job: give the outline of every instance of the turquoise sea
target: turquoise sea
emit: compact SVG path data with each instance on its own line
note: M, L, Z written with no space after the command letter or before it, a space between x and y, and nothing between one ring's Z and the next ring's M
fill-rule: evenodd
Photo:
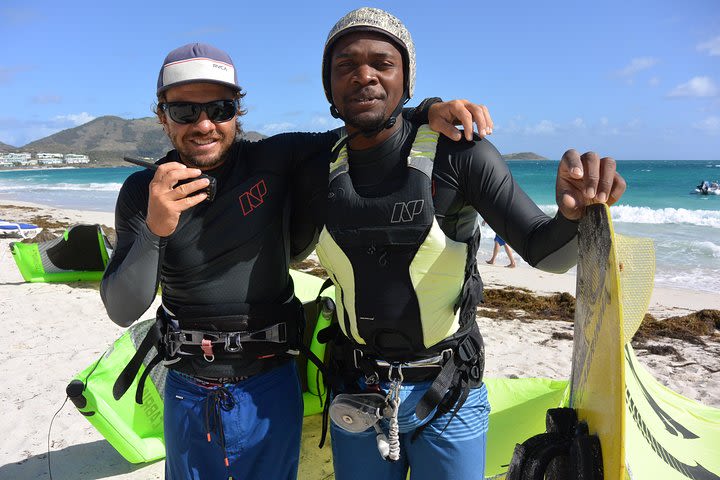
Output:
M701 180L720 180L720 161L672 161L635 160L618 162L618 167L628 183L628 188L620 203L611 209L617 232L622 234L652 238L655 244L657 261L656 282L658 286L679 287L720 293L720 195L703 196L691 193ZM13 199L66 208L112 212L118 192L125 178L138 169L134 167L84 168L0 171L0 201ZM519 183L536 203L549 214L555 213L554 182L557 166L557 161L512 161L508 164ZM492 231L484 228L480 255L488 255L492 245Z

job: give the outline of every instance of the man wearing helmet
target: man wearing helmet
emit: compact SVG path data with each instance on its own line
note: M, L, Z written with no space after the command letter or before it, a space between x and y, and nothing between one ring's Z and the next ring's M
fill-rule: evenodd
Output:
M624 193L625 181L616 173L614 160L568 150L559 164L556 189L559 211L554 218L547 217L522 191L494 146L484 139L453 143L426 128L409 125L398 114L403 103L413 94L415 79L415 52L410 34L398 19L379 9L363 8L348 13L330 30L323 55L323 84L334 115L344 120L348 136L330 168L328 199L316 253L336 287L338 326L332 349L332 384L335 397L329 409L336 479L404 479L410 467L413 479L483 478L485 445L489 410L486 388L482 382L484 347L475 319L476 307L482 298L482 283L475 264L480 235L478 212L531 266L553 272L564 272L577 262L577 223L586 204L602 202L613 203ZM385 419L366 429L361 412L380 411Z

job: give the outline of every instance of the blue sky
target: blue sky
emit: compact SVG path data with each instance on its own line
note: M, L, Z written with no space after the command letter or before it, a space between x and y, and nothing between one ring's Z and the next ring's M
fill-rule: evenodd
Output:
M406 23L416 43L418 63L417 87L413 105L424 97L465 98L488 105L497 127L491 139L503 153L530 151L558 159L566 149L591 150L620 159L720 159L720 0L558 1L448 2L404 1L364 3L341 1L206 2L134 0L119 2L4 0L0 6L0 141L18 146L103 115L137 118L151 115L158 69L168 50L192 41L205 41L227 50L236 63L240 83L247 92L245 128L269 134L294 130L319 131L338 125L330 116L320 80L321 53L328 30L347 11L364 5L385 8Z

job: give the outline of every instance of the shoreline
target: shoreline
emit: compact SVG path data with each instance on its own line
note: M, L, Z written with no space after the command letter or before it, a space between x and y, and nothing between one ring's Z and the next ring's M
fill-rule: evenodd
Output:
M576 274L572 272L561 274L548 273L532 268L519 258L516 268L504 268L502 257L500 262L494 265L487 265L482 257L482 252L478 253L478 269L485 283L493 285L527 289L544 295L560 292L575 293ZM715 293L682 288L681 287L654 287L648 312L660 318L682 314L677 312L690 312L705 309L720 309L720 302L715 297ZM3 213L6 208L16 207L34 209L43 216L50 216L77 223L96 223L114 228L114 211L97 211L54 207L37 203L17 200L0 199L0 218L9 221L29 221L28 217L7 219Z

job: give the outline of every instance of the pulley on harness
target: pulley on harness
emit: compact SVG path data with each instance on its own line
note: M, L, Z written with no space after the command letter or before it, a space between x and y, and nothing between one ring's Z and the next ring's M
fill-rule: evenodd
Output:
M379 393L339 394L333 400L329 408L329 416L337 426L351 433L360 433L372 427L375 431L378 450L383 459L394 462L400 459L400 446L398 416L400 401L400 388L403 378L401 366L397 366L397 378L393 380L386 395ZM389 434L385 434L380 425L382 419L389 419Z

